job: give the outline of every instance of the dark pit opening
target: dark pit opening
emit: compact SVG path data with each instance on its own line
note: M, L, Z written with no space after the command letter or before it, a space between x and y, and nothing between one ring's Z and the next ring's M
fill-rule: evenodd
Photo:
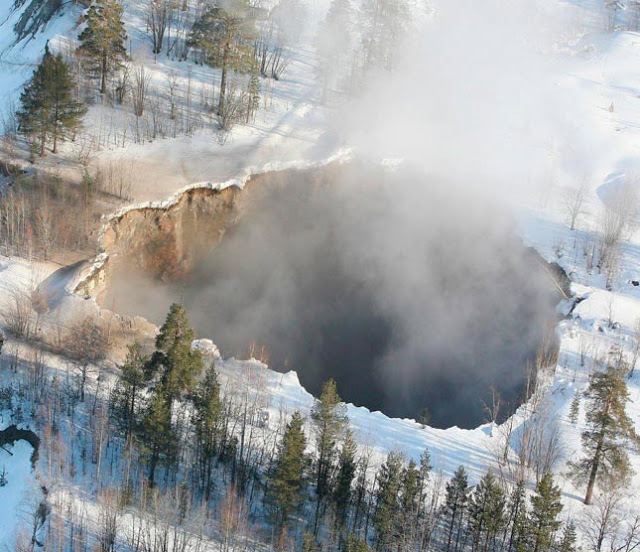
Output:
M521 244L501 210L458 186L404 170L391 170L354 164L320 169L267 174L254 179L226 207L236 213L222 237L194 231L193 223L185 224L185 212L168 222L151 220L156 232L181 233L182 243L198 243L189 247L175 245L175 236L153 237L153 249L137 244L136 254L120 253L112 264L108 292L102 303L124 314L139 314L161 324L171 302L181 299L199 336L211 338L226 356L245 356L252 343L266 348L273 370L296 370L303 385L316 396L325 380L333 377L344 400L398 417L417 417L426 407L434 427L475 427L488 419L484 406L492 403L492 388L498 391L504 403L502 418L524 400L526 371L543 345L553 354L549 341L556 323L555 307L561 296L548 268L538 255ZM179 248L168 271L166 262L154 263L159 251L167 258L166 248ZM161 272L143 274L139 266L162 266ZM194 209L190 199L179 208ZM128 234L143 236L135 227ZM140 260L145 251L153 258Z

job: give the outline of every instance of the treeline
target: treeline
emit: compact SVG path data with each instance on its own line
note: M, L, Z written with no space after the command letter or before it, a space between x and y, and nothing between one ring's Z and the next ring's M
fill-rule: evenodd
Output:
M318 77L324 101L330 100L332 95L353 95L359 92L370 77L389 79L393 78L393 71L397 65L399 53L415 28L414 21L427 14L428 8L408 0L332 0L327 14L318 31L316 45L319 62Z
M129 141L140 142L192 132L209 121L214 120L222 138L236 124L247 124L253 121L262 103L267 107L273 81L281 80L306 26L306 8L302 0L282 0L269 7L253 0L205 1L195 4L186 0L150 0L141 4L152 54L185 63L185 72L168 71L162 84L143 63L132 58L141 54L137 44L135 55L124 25L124 3L120 0L94 0L82 18L83 27L76 44L52 55L48 50L22 95L15 123L7 121L4 132L18 130L30 139L33 155L43 156L48 148L55 153L61 141L81 139L90 142L89 149L110 146L123 146ZM393 70L399 50L417 8L405 0L365 0L354 6L348 0L334 0L325 21L320 25L315 38L318 60L318 86L325 101L330 92L357 92L370 72ZM117 108L111 115L102 113L84 133L80 130L88 105L96 102ZM219 69L219 77L214 86L194 79L191 62Z
M131 477L122 484L130 502L142 489L182 487L194 504L201 502L210 506L233 491L233 500L245 504L248 526L252 520L260 527L255 536L269 536L270 543L281 548L361 550L509 550L575 550L575 528L570 524L563 532L558 517L562 509L559 492L550 473L545 475L528 501L522 480L512 488L489 471L475 488L470 486L465 468L460 466L453 479L442 488L442 478L433 473L428 449L424 451L418 463L392 451L375 473L371 464L371 453L360 455L334 381L327 381L307 420L297 411L279 420L276 440L267 439L272 421L266 418L266 404L255 400L256 390L222 390L214 365L205 366L200 351L190 348L194 335L183 307L174 303L157 337L152 355L143 354L139 345L132 346L110 397L109 414L129 454L137 455L144 467L142 483ZM250 386L260 387L259 378L254 375Z
M151 0L142 4L152 51L156 57L162 53L176 61L204 64L220 70L220 79L215 92L210 83L196 82L189 66L184 76L170 71L161 87L153 81L151 71L142 63L135 63L128 48L130 44L123 21L124 3L119 0L94 0L82 18L83 28L77 39L77 47L53 55L48 50L21 97L21 106L15 115L17 126L7 121L5 132L16 130L29 137L33 154L43 156L49 147L54 154L60 142L77 139L87 107L97 99L104 105L131 107L131 118L124 128L113 129L114 121L99 120L100 134L96 148L102 145L123 146L130 140L140 142L194 131L202 113L216 121L220 130L227 132L237 123L249 123L254 119L263 95L263 80L280 79L290 61L290 45L299 38L304 10L298 0L282 0L270 10L243 0L224 2L199 2L195 7L185 0Z
M69 477L76 484L88 478L97 495L99 516L91 521L68 506L54 507L48 531L48 546L59 549L143 552L161 546L169 552L199 551L206 539L220 542L223 550L254 550L267 545L283 550L407 551L411 550L568 552L576 549L578 536L593 542L595 551L611 544L628 551L640 543L640 523L632 524L620 534L612 530L612 516L601 517L600 493L588 525L562 521L561 493L550 472L542 474L534 488L489 469L474 487L464 466L460 466L448 482L432 468L429 450L424 450L417 462L392 450L378 468L374 463L373 449L357 445L334 381L327 381L308 415L273 405L262 367L245 363L242 372L223 379L192 343L194 335L183 307L173 304L150 352L133 343L110 391L104 389L105 377L98 376L95 390L86 379L99 355L82 354L82 344L93 351L99 339L89 329L76 341L76 358L90 359L69 379L40 375L24 394L39 404L37 413L46 465L40 467L50 482ZM584 397L587 402L584 457L574 468L577 474L590 475L595 468L595 484L603 493L614 485L624 485L630 474L624 443L636 438L623 411L627 399L623 373L613 365L603 372L596 372ZM77 430L65 431L68 419Z

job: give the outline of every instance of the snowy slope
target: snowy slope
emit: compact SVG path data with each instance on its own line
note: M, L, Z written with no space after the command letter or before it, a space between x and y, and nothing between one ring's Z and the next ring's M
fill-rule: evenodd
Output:
M37 32L35 36L30 35L18 42L14 27L30 3L26 2L19 8L15 10L13 0L4 0L0 6L0 113L6 113L12 104L17 105L22 87L32 74L43 54L47 41L58 42L60 37L64 37L74 33L75 21L81 12L76 6L70 4L59 15L55 15L46 25Z

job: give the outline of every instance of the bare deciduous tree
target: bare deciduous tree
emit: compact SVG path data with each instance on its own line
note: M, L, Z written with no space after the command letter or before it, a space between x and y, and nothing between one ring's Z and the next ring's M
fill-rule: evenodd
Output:
M605 541L610 539L614 536L620 525L621 521L621 510L624 497L620 483L620 481L614 481L608 480L602 487L594 502L593 507L588 509L583 523L581 527L586 538L594 552L601 552Z
M610 193L606 200L599 222L601 239L600 262L600 268L604 269L608 257L612 255L633 225L638 203L638 197L640 181L637 176L631 176Z
M157 54L161 52L163 46L165 34L173 16L173 13L177 6L175 0L149 0L147 11L147 26L150 31L153 44L153 53Z
M108 337L105 331L96 318L87 317L74 321L70 326L65 345L66 352L70 358L74 360L74 364L79 374L79 389L80 401L84 402L86 384L90 370L93 364L104 359L108 350Z
M584 204L586 197L587 186L588 182L586 178L585 178L580 181L579 186L572 187L568 187L565 191L563 199L565 208L569 217L570 223L570 230L574 230L578 217L584 213Z
M116 76L115 97L117 104L123 104L130 86L130 82L131 70L129 64L124 64L119 72Z
M133 76L132 97L134 113L139 119L144 113L146 102L149 95L150 89L151 75L142 64L132 70Z
M32 291L27 286L18 284L8 292L8 300L5 304L1 312L4 325L8 331L17 337L22 338L28 338L32 335L33 328L34 312L32 306Z
M119 531L120 503L120 493L115 489L107 488L100 493L98 497L99 510L98 531L98 536L100 547L100 552L114 552L116 543L116 539Z

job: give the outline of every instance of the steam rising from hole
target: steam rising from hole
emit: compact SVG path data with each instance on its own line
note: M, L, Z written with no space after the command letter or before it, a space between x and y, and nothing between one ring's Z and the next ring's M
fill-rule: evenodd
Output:
M226 355L244 355L252 342L268 348L271 368L296 370L306 388L316 393L325 379L334 377L345 400L396 416L414 417L427 407L434 425L472 427L484 421L482 401L490 402L490 387L495 386L507 402L522 399L525 365L533 358L553 317L557 298L540 262L513 235L507 218L495 207L470 194L462 195L457 186L407 171L388 171L356 165L323 171L290 172L275 185L267 177L249 190L245 213L214 250L200 262L185 281L163 284L141 275L133 279L131 269L121 264L114 274L107 305L113 300L128 314L143 314L160 323L170 302L182 298L199 336L212 338Z

